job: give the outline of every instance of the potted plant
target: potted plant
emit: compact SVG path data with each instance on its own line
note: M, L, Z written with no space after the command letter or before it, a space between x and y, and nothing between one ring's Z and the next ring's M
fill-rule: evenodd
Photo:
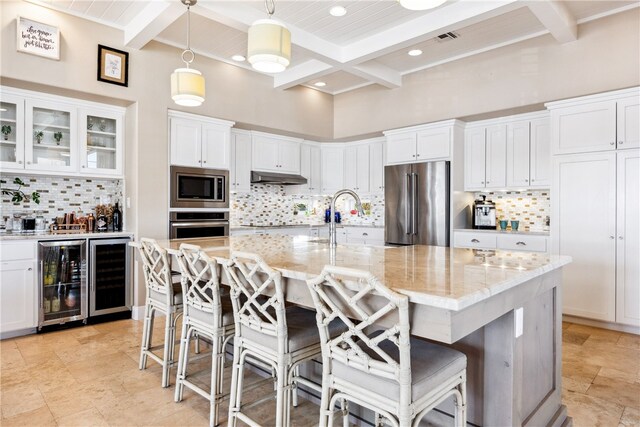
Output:
M8 137L11 133L12 129L10 125L2 125L1 130L2 135L3 134L5 142L7 139L8 141Z
M17 176L12 183L19 186L17 189L10 189L3 186L7 182L4 180L0 180L0 188L2 195L7 195L11 196L11 201L14 203L18 203L23 202L27 203L32 199L36 204L40 204L40 192L35 191L30 194L26 194L25 192L21 190L22 186L27 185Z
M34 136L38 144L40 144L44 136L44 135L43 131L35 131L34 134Z
M55 132L53 136L55 140L57 145L60 145L60 143L62 139L63 135L62 132L58 131L59 132Z

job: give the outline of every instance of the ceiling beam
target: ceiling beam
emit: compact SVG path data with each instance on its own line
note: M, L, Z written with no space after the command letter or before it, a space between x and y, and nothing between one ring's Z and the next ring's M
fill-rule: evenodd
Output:
M312 59L301 64L289 68L283 72L274 75L274 88L283 89L287 89L325 75L334 71L334 67L331 65L315 59Z
M149 3L141 12L136 15L128 25L124 29L124 44L128 47L136 49L141 49L154 38L186 12L186 7L180 3L175 1L170 2L162 1L155 1Z
M538 0L536 1L527 2L529 9L548 30L559 43L565 43L577 40L577 23L575 19L564 4L555 0Z
M354 65L344 69L346 71L375 83L391 89L399 87L402 85L402 75L397 71L377 62L369 62L364 64Z

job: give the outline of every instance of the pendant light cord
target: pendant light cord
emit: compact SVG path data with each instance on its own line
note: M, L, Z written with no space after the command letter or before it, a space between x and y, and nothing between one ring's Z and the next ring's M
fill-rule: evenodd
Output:
M183 51L182 55L182 59L185 64L186 64L186 68L189 68L190 64L194 61L195 57L195 53L193 51L190 47L190 4L187 4L187 49ZM189 60L185 59L187 58L184 56L188 54L192 55L191 56Z
M275 0L265 0L265 7L267 12L269 16L270 19L272 16L275 12Z

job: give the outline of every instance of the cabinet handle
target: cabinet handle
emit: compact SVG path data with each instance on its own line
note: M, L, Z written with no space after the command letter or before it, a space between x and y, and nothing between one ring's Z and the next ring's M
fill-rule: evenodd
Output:
M28 271L32 271L32 267L30 267L26 270Z
M525 179L525 182L529 182L529 180L527 179Z
M621 145L623 144L623 141L619 141L618 144Z
M83 165L80 167L84 168L87 166Z
M516 245L522 246L526 246L526 243L521 241L517 241L519 242L516 242Z
M474 238L474 239L471 240L472 243L479 243L479 240Z
M486 184L490 184L490 182L488 181L486 181Z
M486 183L483 181L480 183L484 185Z
M618 238L619 240L623 240L623 236L619 236Z
M207 163L206 159L204 162L203 160L203 163Z
M615 142L610 142L610 145L615 145Z
M611 236L608 237L612 240L616 238L615 237L611 235Z
M411 156L415 158L417 156L415 154Z
M22 161L18 161L18 164L22 164L23 162Z
M536 179L531 179L531 182L534 182L535 180Z
M420 154L417 154L416 157L420 157Z
M365 232L361 235L365 236L368 236L368 233Z
M31 164L31 161L28 161L25 163L30 164Z

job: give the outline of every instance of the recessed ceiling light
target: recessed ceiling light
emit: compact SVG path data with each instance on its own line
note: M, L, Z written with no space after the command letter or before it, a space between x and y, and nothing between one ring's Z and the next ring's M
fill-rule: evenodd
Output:
M408 52L408 55L413 56L418 56L422 54L423 53L422 50L418 49L413 49Z
M246 60L245 56L241 55L233 55L232 58L232 60L239 62L245 61Z
M327 83L320 81L313 84L317 87L325 87Z
M344 16L347 12L345 8L341 6L335 6L331 8L330 8L329 12L332 16L339 17Z

